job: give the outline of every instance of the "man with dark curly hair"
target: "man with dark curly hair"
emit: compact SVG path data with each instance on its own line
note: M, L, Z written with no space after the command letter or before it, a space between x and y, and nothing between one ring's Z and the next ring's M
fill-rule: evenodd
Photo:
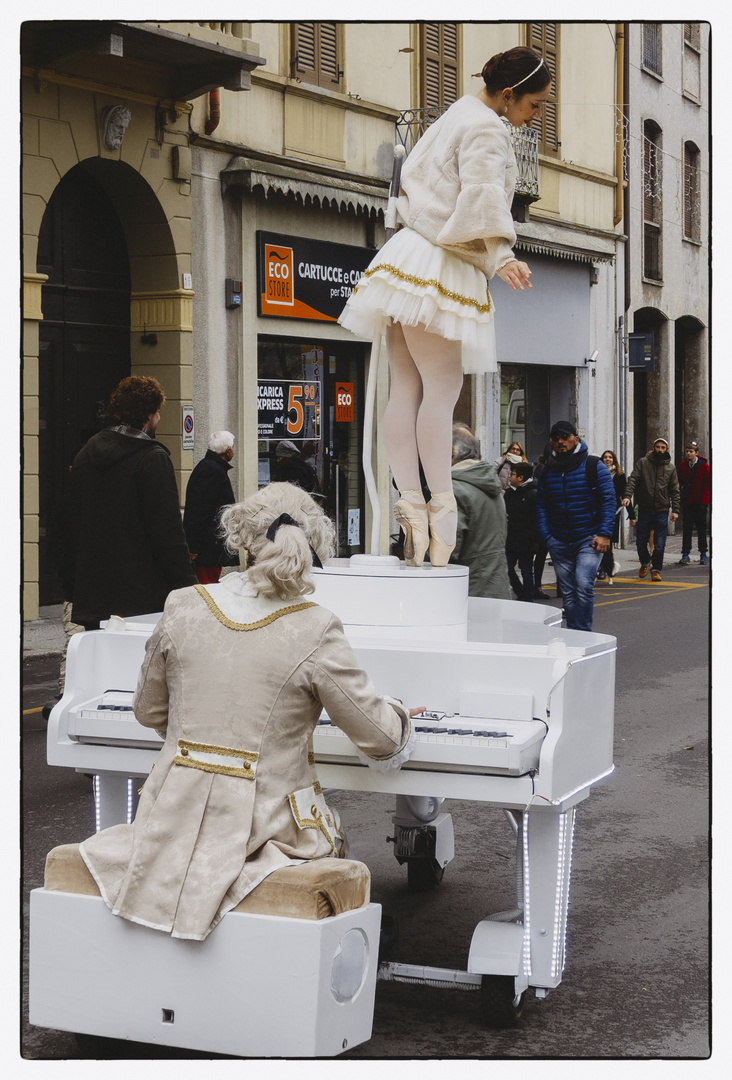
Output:
M73 602L72 620L88 629L98 628L101 621L115 615L123 617L162 611L168 592L197 583L183 529L178 492L169 450L155 439L165 394L157 379L135 375L123 379L109 398L105 429L92 436L75 457L69 476L69 492L65 507L65 529L60 555L60 572L66 597Z

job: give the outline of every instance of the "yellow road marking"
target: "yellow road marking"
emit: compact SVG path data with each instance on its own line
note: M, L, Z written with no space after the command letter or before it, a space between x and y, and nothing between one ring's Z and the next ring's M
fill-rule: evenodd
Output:
M22 716L29 715L35 713L42 712L43 706L33 708L27 709L22 711Z
M646 590L642 597L636 592L632 595L625 597L616 597L599 600L596 588L594 607L604 606L633 601L640 598L649 598L654 595L669 595L676 591L685 591L702 588L708 588L708 583L672 582L653 582L649 579L645 580L620 579L616 577L614 583L620 583L621 587ZM607 588L615 589L615 585Z

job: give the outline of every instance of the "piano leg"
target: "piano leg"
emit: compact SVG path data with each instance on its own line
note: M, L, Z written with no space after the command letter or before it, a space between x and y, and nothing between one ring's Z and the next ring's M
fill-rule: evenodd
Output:
M471 943L467 972L482 974L481 996L484 1020L490 1028L514 1027L520 1017L525 991L532 986L540 998L560 983L564 966L575 808L565 812L535 810L527 813L505 812L516 833L517 905L515 909L499 912L483 920L476 926Z
M94 795L97 832L117 824L130 823L134 818L138 801L138 789L143 785L140 778L130 777L110 772L94 775Z
M524 939L520 973L516 983L540 988L553 988L560 984L565 963L566 937L575 813L575 807L563 813L535 810L523 815L523 867Z

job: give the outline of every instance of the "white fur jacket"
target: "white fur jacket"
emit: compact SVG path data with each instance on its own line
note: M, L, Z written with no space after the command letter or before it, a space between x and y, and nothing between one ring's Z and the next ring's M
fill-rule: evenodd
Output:
M512 248L516 235L511 214L511 205L516 179L516 163L508 129L494 111L473 95L466 95L453 104L423 135L405 161L401 177L401 192L397 207L400 218L408 226L433 243L480 267L489 279L504 265L515 257Z

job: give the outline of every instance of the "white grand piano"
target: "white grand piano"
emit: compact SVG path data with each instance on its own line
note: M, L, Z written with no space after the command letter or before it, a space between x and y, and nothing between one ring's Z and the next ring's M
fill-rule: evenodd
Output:
M468 597L466 568L407 568L395 559L363 557L330 561L317 575L315 600L339 614L359 661L379 691L400 698L408 705L427 704L425 715L416 718L417 740L413 756L397 773L378 773L361 764L349 739L323 713L312 740L322 788L392 793L396 798L394 852L407 865L410 886L421 889L437 884L454 854L451 816L443 811L444 801L463 798L503 809L516 838L517 892L515 908L483 919L475 928L464 972L382 961L378 978L482 989L486 1023L506 1027L517 1021L525 991L532 987L541 998L563 978L575 808L612 769L616 640L611 636L561 629L561 611L550 607ZM162 744L158 734L137 724L132 709L132 698L147 639L160 615L110 620L103 629L74 636L69 642L65 693L49 717L47 762L94 775L98 829L133 819L139 778L148 775Z

